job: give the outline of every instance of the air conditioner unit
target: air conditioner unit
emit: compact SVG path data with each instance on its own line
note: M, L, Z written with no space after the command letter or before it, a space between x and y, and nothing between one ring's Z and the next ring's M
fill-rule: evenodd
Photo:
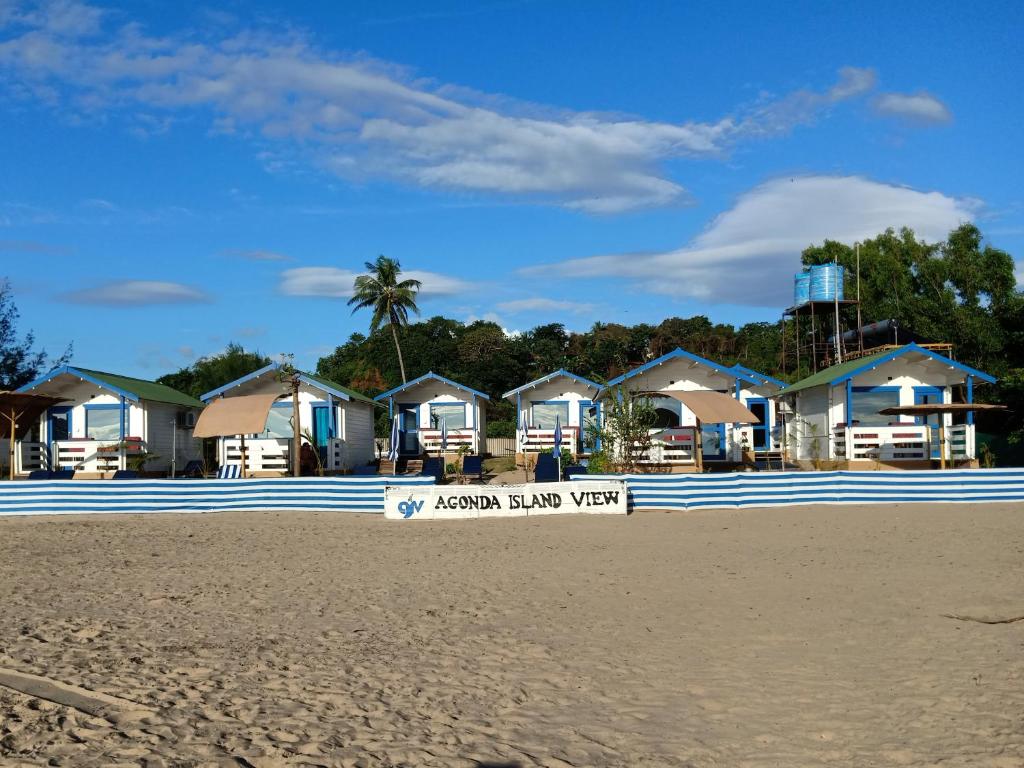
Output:
M190 429L195 427L196 416L194 411L189 410L187 411L180 411L177 415L177 426L181 428Z

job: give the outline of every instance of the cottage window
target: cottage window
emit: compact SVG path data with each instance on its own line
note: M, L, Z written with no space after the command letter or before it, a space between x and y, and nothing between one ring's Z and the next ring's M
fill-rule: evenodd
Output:
M899 417L881 415L879 411L886 408L899 406L899 397L900 393L898 387L877 387L861 389L854 388L852 395L852 419L862 426L885 426Z
M279 405L275 404L269 411L264 431L256 436L260 438L277 439L293 438L292 414L293 408L291 403Z
M86 436L90 439L104 441L116 441L120 439L121 412L119 406L103 407L94 407L85 408L85 424Z
M440 429L443 418L445 425L448 430L462 429L466 428L466 404L462 403L455 403L451 404L431 404L430 409L431 428Z
M556 416L559 420L562 427L569 426L569 404L565 402L548 402L546 403L533 403L532 408L532 427L536 429L543 429L554 430L556 423Z

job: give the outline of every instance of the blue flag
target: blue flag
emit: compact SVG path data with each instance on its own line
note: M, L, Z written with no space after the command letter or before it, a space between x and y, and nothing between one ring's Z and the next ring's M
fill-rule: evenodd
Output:
M448 433L446 421L445 417L441 417L440 429L441 437L441 450L444 451L447 449L448 437Z
M560 452L562 441L562 430L560 422L560 416L556 414L556 419L554 435L554 452L558 455Z

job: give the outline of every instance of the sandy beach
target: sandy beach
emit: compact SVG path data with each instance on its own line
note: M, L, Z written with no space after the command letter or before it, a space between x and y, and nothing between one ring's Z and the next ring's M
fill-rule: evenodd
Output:
M616 766L1024 766L1024 622L993 624L944 617L949 614L991 621L1024 615L1024 508L1008 505L798 508L633 515L627 518L579 517L407 523L351 514L263 513L0 519L0 761L3 765ZM26 679L47 699L19 692Z

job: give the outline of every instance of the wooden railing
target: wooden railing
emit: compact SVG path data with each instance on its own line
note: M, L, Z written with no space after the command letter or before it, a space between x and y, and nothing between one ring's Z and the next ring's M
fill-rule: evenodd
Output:
M289 462L290 440L285 438L245 439L245 471L248 476L257 473L279 473L286 476L289 471ZM222 445L221 465L242 465L241 440L237 438L223 439Z
M474 450L475 430L470 428L448 430L446 451L455 452L462 446L467 446ZM420 443L423 450L428 453L440 453L442 449L441 429L420 429L419 434Z
M15 473L24 474L38 470L44 470L49 468L49 456L45 443L22 441L20 445L20 450L16 452Z
M127 462L129 458L146 453L146 445L141 439L126 438L124 442L81 439L53 442L51 449L51 469L72 469L78 472L108 474L127 467Z
M837 426L833 433L837 458L851 460L872 460L890 462L927 460L938 457L939 437L937 430L927 425L907 424L896 424L887 426L867 427L856 426L852 427ZM974 426L964 424L950 426L945 429L944 457L948 462L974 459Z
M519 434L519 451L525 453L531 453L554 449L554 429L527 428L525 443L522 439L522 429ZM579 426L563 426L562 431L562 446L575 454L579 449Z
M670 464L695 464L694 444L696 431L694 427L680 427L668 429L657 430L655 438L641 460L642 463Z

